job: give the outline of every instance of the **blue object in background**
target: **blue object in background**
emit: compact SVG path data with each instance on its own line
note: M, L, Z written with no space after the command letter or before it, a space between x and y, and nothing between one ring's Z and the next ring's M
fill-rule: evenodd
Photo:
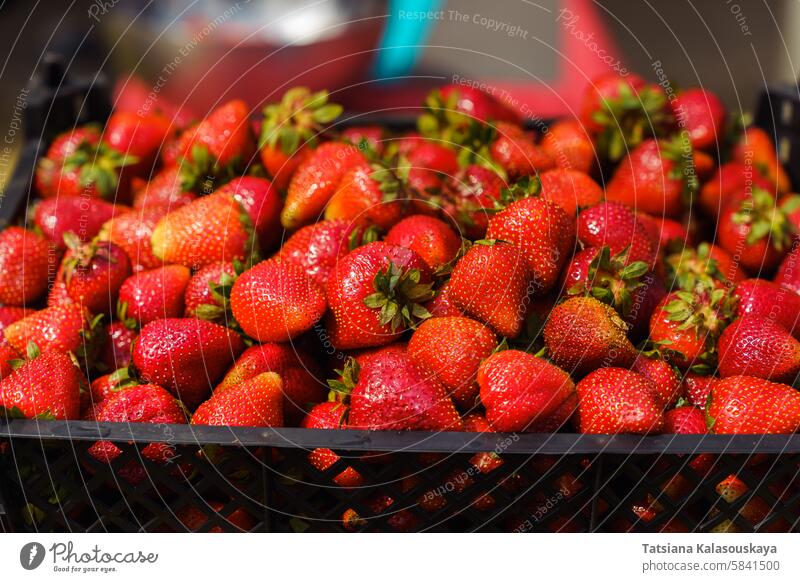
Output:
M401 11L417 15L440 10L444 4L444 0L390 0L389 7L389 13L375 67L374 73L377 78L389 78L407 75L415 67L433 27L437 23L436 19L423 16L418 17L399 17Z

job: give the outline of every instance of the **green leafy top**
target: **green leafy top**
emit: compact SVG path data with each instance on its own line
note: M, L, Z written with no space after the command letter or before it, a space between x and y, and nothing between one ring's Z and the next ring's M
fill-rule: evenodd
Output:
M379 271L373 279L373 287L375 292L365 297L364 304L369 308L379 310L379 325L390 325L393 332L403 328L415 328L418 322L432 316L423 305L435 296L431 283L421 283L421 271L417 269L402 269L394 263L390 261L386 268Z
M343 110L342 106L328 101L329 95L327 91L311 92L307 87L295 87L288 90L283 96L280 102L267 105L263 111L264 117L258 147L280 147L281 152L288 156L293 154L305 144L315 145L319 134L325 126L340 116Z
M788 197L779 205L771 194L761 188L753 188L752 195L742 202L738 210L732 215L732 221L738 225L749 225L749 230L746 240L748 245L754 244L767 237L770 243L777 251L783 251L791 245L792 237L795 232L795 228L788 215L800 208L800 196L795 195Z
M63 167L68 170L79 170L80 185L85 188L93 185L103 198L109 198L113 196L118 185L120 169L138 162L138 158L129 154L124 154L102 143L95 145L85 141L78 145L74 151L63 161Z

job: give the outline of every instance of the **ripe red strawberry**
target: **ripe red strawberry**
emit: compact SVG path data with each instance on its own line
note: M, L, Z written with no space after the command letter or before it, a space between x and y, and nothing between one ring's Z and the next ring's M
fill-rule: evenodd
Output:
M31 341L43 352L76 352L89 339L84 337L90 328L85 309L77 304L64 304L32 312L26 317L6 327L4 333L6 339L19 353L25 353L28 345Z
M186 413L181 404L165 388L152 384L139 384L116 392L105 399L96 408L95 415L97 422L143 423L164 425L171 424L186 424ZM155 463L164 464L171 462L176 456L173 444L154 442L144 447L141 452L142 456ZM122 454L122 450L109 441L99 441L91 446L88 453L101 462L111 463ZM120 472L122 477L131 482L136 483L144 479L146 469L135 461L130 461Z
M789 386L759 378L744 376L732 376L719 381L713 386L707 412L708 422L711 430L717 434L788 434L796 432L800 429L800 393Z
M712 177L708 179L700 190L699 205L706 214L716 219L730 205L740 203L748 197L754 186L772 193L776 187L770 181L762 176L753 167L752 161L745 163L730 161L721 165Z
M160 149L167 138L172 128L170 121L165 117L159 114L139 115L133 112L121 111L115 111L107 121L103 134L103 142L111 148L127 157L134 157L136 162L127 166L122 172L134 175L145 175L150 171Z
M630 366L636 357L636 350L626 336L627 326L614 309L592 297L573 297L556 306L551 313L544 328L544 339L550 357L558 365L571 373L582 375L600 367L611 366Z
M675 99L669 102L676 120L688 131L693 147L700 149L709 149L721 144L723 139L725 117L726 113L724 106L718 97L709 90L701 88L691 88L681 92Z
M36 302L46 291L49 279L55 272L57 253L47 240L35 233L16 226L11 226L0 232L0 305L24 306Z
M259 524L245 508L231 509L226 509L226 502L213 501L204 501L205 508L187 504L175 512L175 517L181 522L186 532L211 533L223 533L228 531L239 532L250 532ZM225 523L224 527L219 525L210 525L222 519ZM216 515L212 523L211 515ZM173 530L165 530L171 533Z
M736 205L731 206L723 211L718 225L717 234L720 246L739 259L740 264L750 273L756 275L773 272L791 247L794 228L788 218L787 214L797 209L800 199L797 195L778 205L772 195L762 189L754 188L751 197Z
M232 100L218 107L196 126L187 130L181 137L181 154L184 158L182 170L191 169L199 175L211 166L218 168L240 167L249 163L255 151L255 143L250 124L248 107L242 100Z
M637 219L633 210L622 203L616 202L605 202L579 212L577 223L577 233L578 241L585 246L598 248L608 246L612 255L617 254L630 247L628 258L631 262L642 261L652 266L656 258L656 251L652 245L644 227Z
M276 257L283 261L295 264L303 270L320 285L326 286L331 272L339 261L350 251L350 240L355 228L349 221L340 220L334 221L323 221L303 227L290 236L281 248Z
M141 327L152 321L159 319L181 317L184 312L184 294L191 277L190 269L181 265L169 265L155 269L139 272L125 280L120 289L119 296L119 305L125 305L126 318L131 318Z
M516 350L504 350L494 354L480 364L477 379L480 386L480 399L486 410L486 418L494 429L501 432L523 431L530 428L532 424L549 416L575 391L575 386L567 373L547 361L527 353Z
M9 306L0 306L0 332L2 332L5 328L19 320L24 318L27 314L27 310L23 307Z
M664 434L707 434L706 416L703 409L693 406L680 406L665 413ZM677 500L691 492L693 485L679 473L669 481L667 486L663 487L666 494L673 500ZM714 456L709 454L698 454L689 462L689 466L700 475L705 475L712 467L714 460Z
M538 176L541 183L541 197L554 203L561 207L569 217L574 217L579 210L599 204L604 198L603 189L586 173L576 170L559 168L543 172Z
M687 371L683 376L681 392L685 395L689 403L693 406L701 408L705 408L708 397L713 387L719 380L717 377L702 375L692 371Z
M319 134L342 113L342 108L339 104L329 103L327 91L312 92L304 87L295 87L286 91L279 102L267 105L263 111L264 115L259 142L261 160L278 187L284 190L298 165L317 144Z
M164 386L179 398L191 410L200 403L234 360L244 350L244 344L239 336L225 327L197 319L170 319L155 320L142 328L133 352L133 364L142 380Z
M587 173L596 165L596 156L594 144L583 126L578 120L570 119L562 119L549 126L547 131L542 137L540 144L541 149L554 160L558 168Z
M127 255L123 249L109 242L80 243L74 236L67 235L67 251L62 262L56 280L64 283L66 294L70 300L83 307L93 314L108 314L117 301L120 288L125 280L131 273L131 266Z
M339 402L324 402L314 406L303 420L301 424L302 428L317 429L339 429L346 428L346 419L348 412L348 406ZM330 449L324 448L317 448L309 453L308 458L311 465L320 471L325 472L342 458ZM331 479L334 483L342 487L359 487L365 483L362 475L352 467L347 467Z
M748 315L735 320L723 332L718 340L719 362L719 372L722 377L747 375L785 383L792 383L800 370L800 341L791 336L787 330L770 318Z
M94 147L99 145L101 137L99 129L94 125L85 125L60 134L56 137L49 147L45 156L38 161L35 176L36 191L44 198L54 197L57 193L57 188L61 170L65 160L71 156L82 146Z
M658 216L674 217L681 214L683 207L682 197L685 189L695 188L697 176L686 172L693 169L691 161L691 147L679 137L671 142L658 142L654 140L647 140L630 152L617 168L606 188L606 200L620 202L634 209Z
M133 341L139 335L135 325L127 319L126 314L123 312L119 321L115 321L106 326L103 343L99 353L99 361L105 366L107 370L117 370L121 368L127 368L131 361L131 352Z
M503 179L494 171L483 166L473 164L468 166L447 180L445 187L442 189L440 203L444 213L458 224L462 236L471 240L480 239L484 237L496 202L501 199L501 191L506 185Z
M692 291L678 291L670 293L665 297L653 313L650 323L650 340L663 347L667 354L669 360L683 370L701 365L712 366L717 339L732 318L735 302L724 289L700 284Z
M762 129L754 126L746 129L741 136L739 141L732 153L733 159L741 163L755 168L757 172L774 184L774 189L768 189L769 192L785 193L791 191L790 181L778 158L772 136Z
M458 158L454 150L442 144L420 139L416 144L407 154L407 160L413 169L430 171L447 177L451 176L457 172L459 168Z
M732 474L716 485L715 490L726 504L732 504L750 492L749 499L735 512L741 517L735 521L731 519L723 519L712 529L710 533L740 533L744 531L740 524L742 519L759 532L776 533L785 533L790 531L791 525L783 518L774 519L764 525L765 520L773 513L774 506L761 497L753 494L750 487L736 475ZM776 484L768 487L770 494L779 499L785 495L785 489L781 486Z
M244 351L227 373L220 383L216 390L221 390L234 385L240 384L264 372L274 372L281 376L283 384L284 403L283 407L286 426L297 426L305 415L308 406L324 401L328 391L316 377L319 368L314 360L295 346L288 344L266 343L253 346Z
M463 113L471 118L481 121L487 121L494 120L512 122L519 122L519 114L510 108L506 104L490 94L477 88L456 84L443 85L439 90L439 95L442 101L448 104L452 103L452 108L456 111Z
M356 249L339 261L328 282L327 295L330 312L326 320L326 327L332 342L338 349L353 349L385 345L393 342L401 332L430 315L421 305L433 297L429 267L416 252L406 248L382 242L373 242Z
M636 212L637 220L644 226L647 231L652 244L656 250L662 254L677 248L683 248L693 240L684 224L676 220L660 217L654 217L643 212Z
M665 409L673 405L682 394L682 388L681 379L675 368L665 360L658 356L647 356L640 354L634 361L631 369L649 379L653 383L654 393L661 408Z
M283 426L283 405L282 382L280 376L272 372L266 372L239 384L215 391L210 398L198 407L192 418L191 423L197 425L242 426Z
M309 330L320 320L327 308L325 295L320 286L309 277L298 267L292 264L271 259L260 263L238 276L231 290L230 301L233 316L246 334L260 341L288 341Z
M578 429L580 433L597 434L615 434L622 433L645 434L662 432L664 425L664 419L661 408L655 396L652 382L640 374L621 368L610 367L598 369L588 375L577 384L576 389L579 398L578 415Z
M81 409L82 413L94 408L93 412L96 413L98 405L105 400L113 396L118 392L127 388L138 384L135 380L129 377L127 369L123 368L115 372L98 377L91 382L90 389L81 392Z
M433 271L455 258L461 247L461 240L448 224L436 218L424 215L415 215L404 219L391 228L384 239L387 243L405 247L417 252Z
M443 386L420 371L413 363L408 355L398 351L384 351L367 361L360 370L350 393L350 409L348 426L355 429L370 430L411 430L432 431L463 430L463 424L451 400Z
M208 264L197 271L191 278L186 286L184 295L185 317L200 317L207 320L220 322L225 320L229 305L225 293L231 289L237 275L233 262L217 262Z
M525 260L516 246L502 241L480 241L469 249L454 267L448 289L449 298L456 307L474 318L491 326L498 334L509 337L517 337L522 331L524 316L524 303L528 294L530 280L531 276Z
M153 269L162 265L163 261L153 254L151 238L157 224L163 216L167 215L167 209L163 207L151 207L116 216L104 224L99 235L100 240L106 240L112 242L125 250L131 262L134 271Z
M636 93L645 87L646 83L642 78L635 74L623 76L609 72L593 78L584 91L580 115L580 122L591 132L598 133L605 128L605 119L601 116L607 111L616 112L613 106L621 106L621 96Z
M42 418L60 420L74 420L79 418L80 408L80 390L85 380L80 370L67 354L55 352L38 354L36 347L32 346L28 353L29 360L0 382L0 412L5 408L5 413L11 417L20 416L26 418Z
M393 169L380 164L369 164L363 163L350 168L341 178L335 191L325 208L324 216L325 220L347 220L359 226L376 226L382 230L387 230L402 219L404 205L410 196L406 193L405 185Z
M225 192L219 191L200 198L187 205L174 210L162 218L156 226L151 237L153 253L156 257L167 263L179 264L196 269L213 262L245 259L258 252L253 226L247 213L239 202Z
M538 295L544 295L555 285L562 268L569 256L575 240L575 223L559 206L543 198L529 197L514 202L490 220L487 235L488 239L502 240L515 244L528 265L532 279L533 292Z
M496 123L496 136L489 147L489 151L492 159L503 168L509 179L514 180L553 168L555 164L554 160L534 143L517 125L503 122Z
M335 191L341 179L348 170L367 161L357 146L335 142L329 142L319 146L309 158L299 165L290 182L284 208L281 214L281 222L286 229L295 229L318 220Z
M793 290L793 291L800 294L800 248L796 248L786 255L780 265L773 281L782 287Z
M148 182L141 180L134 180L133 185L134 191L133 204L134 208L162 207L171 210L190 203L198 197L192 192L184 190L179 167L173 166L162 170L158 173Z
M734 290L739 299L736 310L736 315L740 317L748 315L769 318L796 337L800 337L800 295L792 290L762 279L749 279L739 283Z
M671 286L691 291L699 283L726 288L745 279L745 275L739 267L738 262L725 250L713 244L703 242L695 248L687 246L675 253L668 255L664 262Z
M61 248L65 248L64 237L65 233L73 233L80 241L85 242L90 240L98 234L103 224L116 215L120 215L127 211L126 207L110 203L99 199L82 197L61 197L43 200L35 207L34 220L35 224L46 238Z
M243 176L232 180L218 190L231 195L246 211L255 230L261 249L267 251L278 245L281 235L280 213L283 205L283 200L277 188L267 179L250 176Z
M490 356L498 343L495 334L481 323L465 317L434 317L423 322L414 333L408 345L408 355L415 364L441 382L456 403L467 410L475 406L478 389L476 379L480 362Z

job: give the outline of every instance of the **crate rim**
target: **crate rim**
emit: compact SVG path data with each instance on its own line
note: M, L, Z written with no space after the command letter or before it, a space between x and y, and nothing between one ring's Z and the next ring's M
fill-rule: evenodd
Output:
M497 450L505 454L645 454L752 453L787 454L800 452L800 434L766 435L667 434L643 436L630 434L598 435L567 433L494 433L339 430L312 429L285 427L230 427L175 424L99 423L91 421L73 421L6 419L0 421L0 438L85 441L104 440L144 443L168 441L176 445L207 445L314 449L320 447L349 451L471 453Z

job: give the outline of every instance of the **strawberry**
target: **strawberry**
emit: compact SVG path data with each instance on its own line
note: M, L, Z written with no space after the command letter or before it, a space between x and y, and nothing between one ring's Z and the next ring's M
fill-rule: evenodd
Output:
M661 432L664 427L664 419L661 408L654 394L654 388L651 381L639 374L622 368L610 367L597 369L578 382L576 389L579 401L578 410L578 432L589 434L614 434L623 433L644 434Z
M505 104L492 95L477 88L456 84L444 85L439 90L439 95L442 101L449 104L451 103L454 110L465 114L472 118L483 121L497 120L511 122L519 122L519 115Z
M487 231L487 238L511 242L517 246L528 266L532 278L533 292L538 295L543 295L553 288L574 244L575 236L575 222L557 205L543 198L529 197L514 202L491 219Z
M415 169L430 171L448 177L453 175L458 171L459 167L458 159L456 153L451 149L440 143L424 140L420 140L416 145L407 155L407 160L411 167Z
M386 345L395 340L398 334L430 315L421 305L433 297L429 267L415 251L383 242L374 242L355 249L338 262L328 282L327 295L330 312L325 324L333 344L340 349L352 349Z
M682 196L697 189L697 178L694 172L691 147L679 136L670 142L658 142L654 140L647 140L631 151L616 169L606 189L606 200L623 203L632 208L657 216L676 217L683 211Z
M179 168L175 166L166 168L159 172L148 182L133 180L134 191L133 204L134 208L163 207L169 210L188 204L197 198L195 193L183 190Z
M678 94L676 98L670 101L673 114L679 124L687 130L693 146L699 149L709 149L722 144L726 112L724 106L718 97L711 91L701 88L690 88Z
M197 271L189 280L184 293L185 317L199 317L211 321L225 320L228 304L225 294L229 291L233 284L237 275L235 265L231 262L218 262L208 264Z
M286 229L296 229L317 220L333 195L341 179L348 170L367 161L358 147L348 144L331 142L323 144L307 159L298 167L290 182L284 208L281 214L281 222Z
M301 426L302 428L317 429L340 429L346 427L345 420L348 413L348 407L340 402L324 402L314 406L303 420ZM312 466L320 471L325 472L340 460L340 456L328 448L317 448L309 453L308 459ZM362 475L352 467L346 467L338 474L332 478L333 482L339 486L348 488L359 487L365 483Z
M239 384L213 393L211 397L198 407L192 418L192 425L241 426L283 426L283 405L282 382L279 375L271 372L266 372Z
M106 328L104 341L100 350L99 357L99 361L109 370L117 370L121 368L127 368L131 360L131 352L133 343L138 334L136 327L132 322L128 321L123 311L123 317L118 321L111 322Z
M76 352L81 348L85 348L85 343L90 327L85 309L77 304L64 304L58 306L46 308L32 313L5 328L4 334L9 343L20 353L25 353L29 342L35 343L42 352Z
M790 253L789 252L781 263L774 278L774 282L784 288L789 289L800 294L800 250L795 245Z
M121 368L113 373L100 376L91 382L90 389L86 390L81 393L81 410L85 411L93 408L96 415L98 405L104 401L112 397L117 393L132 386L137 386L138 382L129 376L129 371L125 368Z
M551 358L556 364L571 372L583 375L596 368L608 366L630 366L636 357L635 349L626 336L627 326L612 308L591 297L573 297L556 306L551 313L544 328L544 340Z
M31 344L27 350L29 359L0 382L0 411L5 410L5 414L12 417L37 418L60 420L74 420L79 418L80 390L85 380L80 370L69 356L63 353L54 352L39 354L35 345Z
M476 380L479 366L482 360L490 356L498 343L495 334L481 323L465 317L434 317L423 322L414 333L408 345L408 355L415 364L441 382L458 405L466 409L473 408L478 391Z
M800 429L800 393L789 386L759 378L744 376L732 376L721 380L713 386L707 408L707 421L710 428L716 434L788 434L796 432Z
M67 157L63 161L53 175L48 190L52 192L48 197L77 196L82 197L111 199L125 202L129 201L132 175L125 166L133 166L139 160L134 156L121 153L104 143L94 144L84 141Z
M308 406L324 401L327 391L315 376L318 371L316 362L306 354L298 351L298 347L287 344L266 343L249 348L242 353L215 390L220 391L234 385L240 384L264 372L275 372L282 378L284 399L283 408L286 426L297 426L304 416Z
M249 120L249 111L247 106L242 100L233 100L219 106L197 125L187 130L180 138L180 154L183 158L180 169L183 190L210 192L213 188L213 184L233 170L245 167L251 160L255 151L255 143Z
M288 341L309 330L320 320L328 307L322 288L298 267L293 264L272 259L261 262L238 276L233 285L230 295L230 303L233 316L245 333L259 341Z
M104 224L99 235L99 239L112 242L125 250L135 271L151 269L161 266L164 262L153 254L151 239L154 230L161 218L167 214L167 209L163 207L151 207L116 216Z
M502 241L477 241L457 263L453 270L448 289L449 298L458 309L493 328L500 335L516 338L522 331L524 316L524 303L528 294L529 284L531 275L519 249L515 245Z
M742 134L738 143L731 154L734 160L746 165L755 167L756 171L774 184L774 189L768 189L771 192L785 193L791 191L791 185L788 177L780 162L776 152L773 137L767 134L763 129L756 127L748 127Z
M659 251L663 253L678 248L682 248L691 242L692 238L686 227L680 222L668 218L651 216L642 212L636 212L637 219L645 228L648 233L652 245Z
M44 198L56 197L61 169L65 160L74 154L79 148L94 147L99 145L101 138L100 132L95 125L85 125L60 134L55 138L48 149L46 154L37 164L34 180L37 192Z
M350 394L350 408L348 426L355 429L368 430L413 430L432 431L463 430L463 424L451 400L443 386L420 371L406 354L394 351L385 351L370 359L357 373L357 379L352 386Z
M713 388L719 380L717 377L702 375L692 371L688 371L683 375L681 392L685 395L689 403L693 406L703 408L705 407L710 393Z
M62 197L43 200L35 207L34 216L34 222L44 236L61 249L65 248L64 235L71 232L82 242L87 242L93 238L99 233L102 226L115 215L120 215L127 211L126 207L94 198L78 197Z
M664 434L707 434L706 416L703 409L693 406L680 406L666 412L664 416ZM663 489L670 499L676 500L690 493L693 485L681 475L679 474L674 476ZM713 465L714 456L709 454L698 454L689 462L689 466L700 475L706 475Z
M268 179L249 176L243 176L232 180L221 187L219 191L230 195L239 203L249 216L250 222L253 226L261 249L267 251L278 245L281 233L280 214L283 205L283 201L279 192Z
M326 286L331 273L336 265L350 250L351 237L354 233L354 226L347 221L341 220L323 221L303 227L291 235L281 248L276 256L279 259L296 265L305 271L307 275L321 285Z
M662 409L672 406L682 394L681 389L681 379L675 368L666 361L657 355L647 355L641 354L634 360L631 370L640 374L652 382L657 402ZM672 432L668 430L664 432Z
M460 316L464 314L453 302L449 292L449 283L445 283L436 293L434 298L424 304L425 309L430 313L432 317L439 317Z
M710 533L739 533L743 531L740 525L741 520L751 525L757 532L782 533L789 532L791 525L782 518L773 520L765 526L763 524L773 511L773 507L762 498L754 494L746 483L736 475L732 474L716 485L715 490L726 504L732 504L749 493L747 501L741 505L736 514L741 517L737 520L723 519L712 529ZM781 491L772 492L779 487L769 486L769 493L779 498L783 495Z
M199 198L187 205L176 209L160 219L152 234L151 240L153 255L167 263L179 264L196 269L213 262L247 258L256 254L258 250L252 223L246 211L231 195L223 191L218 191L212 194Z
M685 290L693 290L698 283L720 287L729 287L733 284L744 280L745 276L732 256L725 250L713 244L703 242L695 248L688 246L675 253L668 255L664 261L671 287L678 287Z
M369 147L381 154L383 153L385 142L388 137L384 128L378 125L364 125L362 126L351 126L342 128L340 135L341 139L354 145L360 144L365 140Z
M795 196L778 206L770 193L754 187L751 197L737 205L731 206L723 211L718 225L717 234L720 246L733 255L738 257L741 264L748 272L757 275L763 272L771 273L777 268L783 257L791 246L794 227L788 219L787 214L797 209L800 204L800 196Z
M494 354L482 362L478 371L477 380L480 387L480 399L486 409L486 419L495 430L502 432L524 431L538 420L545 418L555 411L575 390L575 386L567 373L547 361L527 353L516 350L504 350Z
M27 311L24 307L8 306L0 306L0 332L10 325L22 319L27 315Z
M11 226L0 232L0 305L24 306L36 302L46 291L50 276L54 273L57 255L55 250L44 237L19 227Z
M263 111L264 115L259 142L261 160L278 187L284 189L298 166L306 157L309 150L316 147L319 136L325 126L336 120L343 110L340 105L329 103L327 91L312 92L304 87L296 87L286 91L279 103L273 103L266 106Z
M596 156L594 144L579 120L569 119L564 119L554 122L543 134L540 145L545 154L549 155L555 161L558 168L580 172L589 173L596 164Z
M182 317L184 310L184 294L191 277L191 273L189 269L181 265L170 265L147 271L141 271L126 279L120 288L119 297L119 304L125 306L126 315L123 319L131 318L140 327L158 319Z
M455 258L461 247L461 240L447 223L435 218L424 215L415 215L404 219L391 228L384 240L388 243L408 248L419 254L432 270L442 267Z
M490 157L506 172L509 179L514 180L553 168L556 162L541 149L535 145L531 139L523 132L519 126L499 121L495 126L497 133L489 148Z
M160 148L170 133L171 127L170 121L165 117L157 114L147 115L138 115L132 112L122 111L115 111L108 120L103 135L103 142L112 149L123 155L135 158L136 163L125 168L124 172L129 172L134 175L142 175L149 172L154 162Z
M123 249L113 243L101 241L90 243L81 243L75 236L67 235L66 241L68 248L60 267L57 277L57 281L63 281L66 293L70 300L83 307L93 314L108 314L112 305L116 305L118 294L123 283L131 273L131 266L127 255Z
M200 507L193 505L186 505L175 512L175 516L181 523L186 532L209 533L223 533L227 531L232 531L236 533L253 531L258 523L248 511L242 508L234 509L228 509L226 503L212 500L203 502L206 507ZM223 520L225 525L215 525L219 520ZM169 528L165 532L174 533ZM211 515L216 516L212 522Z
M728 295L725 289L712 287L706 284L700 284L692 291L677 291L669 293L653 312L650 323L650 340L668 350L669 360L683 370L691 367L700 372L699 366L713 366L716 342L723 330L732 319L736 301Z
M607 245L612 255L618 254L629 247L628 258L630 262L642 261L649 265L654 264L657 254L644 227L637 219L632 209L619 202L604 202L580 212L577 219L577 239L584 246L600 248Z
M790 289L762 279L749 279L739 283L734 290L739 299L736 310L736 315L740 317L750 315L770 319L781 326L787 331L796 337L800 337L800 295Z
M190 409L196 407L206 396L211 388L245 347L238 335L224 327L198 319L178 319L170 318L153 321L143 327L134 347L132 359L139 377L144 381L164 386L179 398Z
M723 377L746 375L786 383L792 383L800 370L800 342L796 339L783 327L770 318L748 315L733 321L722 333L718 342L719 373Z
M730 205L740 203L750 195L754 186L769 192L774 191L774 185L767 179L754 170L751 162L746 164L733 161L721 165L712 177L702 186L698 200L701 209L709 216L716 219Z
M459 225L462 236L472 240L484 238L496 201L501 200L501 191L505 186L505 182L497 173L490 169L479 165L471 164L447 180L446 185L442 192L441 205L445 214Z
M171 121L172 125L177 129L183 129L188 126L195 117L194 113L183 103L179 106L165 99L163 94L154 93L151 83L137 76L126 76L124 79L120 78L113 88L113 101L115 111L124 111L135 112L140 115L152 115L159 114L164 116Z
M404 205L409 197L404 182L393 168L376 163L370 165L365 163L354 166L343 175L335 191L325 209L324 216L325 220L347 220L359 226L367 227L373 225L384 231L389 229L402 218Z
M538 176L541 183L541 197L558 205L571 217L575 216L579 210L599 204L604 198L603 189L587 174L578 170L558 168L543 172Z

